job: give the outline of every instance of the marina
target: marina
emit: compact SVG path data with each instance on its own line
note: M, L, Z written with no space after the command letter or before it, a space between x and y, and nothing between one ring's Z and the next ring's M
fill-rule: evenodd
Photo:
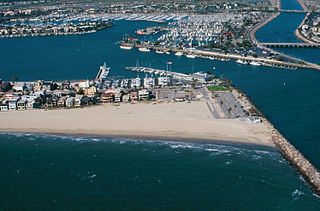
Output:
M319 73L318 48L279 48L272 46L250 46L242 34L250 24L245 27L228 27L227 23L218 23L220 14L215 13L208 24L204 20L211 15L146 13L134 14L97 14L98 9L90 14L89 8L78 17L57 15L45 20L111 21L116 24L111 29L94 31L83 36L43 36L0 39L0 56L2 60L0 92L0 109L2 133L0 139L4 157L2 174L4 189L9 190L3 203L5 209L23 209L26 204L31 209L45 209L48 204L55 209L74 208L75 204L84 209L92 209L93 205L102 209L187 209L263 209L305 210L307 203L310 210L318 210L320 185L318 150L318 87ZM258 40L262 43L276 43L290 36L277 29L286 27L296 19L289 18L269 31L278 36L279 40ZM235 25L250 23L239 17L230 10L226 14L226 19ZM299 15L295 9L283 7L279 12ZM252 17L262 20L268 17L258 11ZM147 192L150 196L147 201L141 202ZM19 199L16 194L15 188L19 188ZM119 42L124 33L124 42ZM295 43L290 40L281 43ZM124 6L117 5L115 10Z

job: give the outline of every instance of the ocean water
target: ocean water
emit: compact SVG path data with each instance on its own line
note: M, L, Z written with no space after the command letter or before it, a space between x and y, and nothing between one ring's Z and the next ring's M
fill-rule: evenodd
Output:
M104 210L110 209L117 210L159 210L262 210L320 210L320 199L314 195L297 173L292 169L276 151L261 148L195 143L186 143L116 138L56 136L24 134L0 134L0 174L1 182L0 209L5 210Z
M50 209L54 210L119 209L159 209L258 210L320 210L320 202L301 178L281 157L278 152L268 149L256 147L182 143L175 143L164 141L150 141L116 138L52 136L25 134L0 134L0 210L15 210L24 209L37 210ZM313 70L298 69L294 71L265 67L256 67L229 62L207 60L140 52L136 50L128 51L119 49L115 42L121 40L124 33L133 33L135 29L156 25L154 23L117 21L114 27L91 34L76 36L58 36L0 39L0 78L9 80L15 75L21 80L66 80L94 78L100 65L105 61L111 66L111 76L137 77L136 73L125 71L123 67L139 65L165 69L168 61L173 62L172 70L179 72L213 71L217 76L231 79L236 86L241 87L274 125L314 164L320 169L319 119L320 91L318 84L320 73ZM299 25L300 15L293 14L292 18L281 15L276 22L272 22L257 32L257 38L273 41L291 40L295 27ZM317 62L320 57L320 49L282 49L288 53ZM276 33L286 27L290 28L270 37L272 29Z

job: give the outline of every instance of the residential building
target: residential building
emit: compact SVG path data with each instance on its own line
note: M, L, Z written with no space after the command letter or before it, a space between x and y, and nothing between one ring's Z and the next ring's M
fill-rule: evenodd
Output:
M114 102L114 96L115 94L111 92L106 92L108 93L103 93L101 96L101 102L104 103L109 103Z
M25 98L21 98L17 103L17 109L20 110L25 110L26 108L27 100Z
M122 102L122 94L120 92L116 92L114 96L114 102L118 102L116 103Z
M26 86L25 82L16 82L14 86L13 85L13 90L20 91L18 92L23 92L26 87Z
M130 96L129 98L131 102L135 102L139 100L139 97L138 92L132 92L131 91Z
M122 95L122 102L129 102L130 100L130 98L128 94L124 95Z
M1 105L0 103L0 110L3 111L8 111L8 100L4 100L2 103Z
M83 104L82 99L83 101L83 95L76 95L76 96L74 100L74 106L79 107Z
M88 96L92 96L96 94L97 92L97 88L94 86L92 86L88 88L84 88L83 90L85 95Z
M9 110L17 110L17 103L20 99L20 97L15 97L11 98L8 100Z
M66 106L66 107L70 107L74 106L74 99L76 98L72 97L68 97L65 102Z
M139 90L138 94L139 96L139 100L149 100L150 98L150 94L148 90L146 89L141 89L143 90Z

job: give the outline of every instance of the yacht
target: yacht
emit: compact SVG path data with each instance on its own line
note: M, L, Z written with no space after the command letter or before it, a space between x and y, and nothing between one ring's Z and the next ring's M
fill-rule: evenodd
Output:
M130 50L133 48L131 45L120 45L120 47L121 49Z
M261 63L253 61L249 63L252 65L257 66L261 66Z
M160 50L156 50L156 53L161 54L165 53L164 52Z
M178 56L182 56L183 54L183 52L176 52L175 55Z
M140 51L143 52L150 52L150 49L148 48L142 47L137 49Z
M196 55L192 54L187 54L186 57L189 58L196 58Z
M248 64L248 62L247 61L238 59L239 60L236 60L237 63L242 64Z

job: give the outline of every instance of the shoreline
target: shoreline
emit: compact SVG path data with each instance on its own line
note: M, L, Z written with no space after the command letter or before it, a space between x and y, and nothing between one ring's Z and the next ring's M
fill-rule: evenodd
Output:
M195 138L181 137L181 138L169 136L146 136L124 135L107 135L91 134L67 133L42 132L18 131L0 131L0 135L14 135L18 134L27 135L39 135L39 136L43 135L63 137L71 137L102 138L111 138L128 139L137 141L156 142L165 142L180 143L203 144L208 144L228 146L235 147L242 147L250 149L259 150L266 150L274 152L278 152L277 148L273 146L264 145L253 143L241 142L225 140L205 139Z
M107 105L103 105L78 109L37 110L33 110L6 112L0 113L0 116L3 121L0 124L0 131L5 132L9 132L59 134L100 136L105 136L145 138L184 140L184 141L197 140L204 142L213 142L234 143L265 146L275 148L271 138L272 131L268 130L264 123L258 124L251 124L246 118L234 119L214 119L204 101L188 103L168 103L148 104L144 103L134 104L124 104L119 106Z

